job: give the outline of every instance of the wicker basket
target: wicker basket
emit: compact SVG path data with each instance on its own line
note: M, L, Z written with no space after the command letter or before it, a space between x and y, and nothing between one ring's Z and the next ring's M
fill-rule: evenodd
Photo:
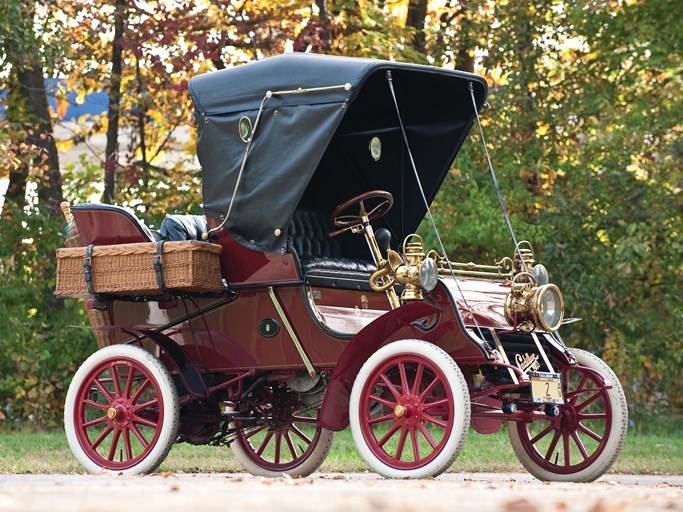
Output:
M107 328L113 325L111 310L109 309L102 311L95 309L90 309L86 304L86 308L95 339L97 343L98 348L102 348L114 344L116 337L114 329Z
M92 285L94 292L98 294L120 296L145 296L164 295L158 283L153 261L157 253L157 243L135 243L92 247L91 261ZM194 241L181 242L164 242L161 260L164 287L168 290L178 292L215 292L223 290L219 257L222 249L220 245ZM86 297L90 295L85 282L84 262L86 251L85 247L57 249L57 280L55 294L60 297Z

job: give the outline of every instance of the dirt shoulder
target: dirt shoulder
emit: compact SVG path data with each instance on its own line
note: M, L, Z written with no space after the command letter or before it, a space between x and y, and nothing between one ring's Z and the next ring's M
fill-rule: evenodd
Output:
M234 510L239 511L317 512L324 511L352 512L389 510L393 511L506 512L608 512L683 511L683 476L608 475L590 484L542 483L525 474L450 473L433 480L388 480L366 473L342 474L319 473L304 479L266 479L243 474L183 474L172 473L147 476L97 475L18 475L0 474L0 511L18 511L83 512L132 510L173 512Z

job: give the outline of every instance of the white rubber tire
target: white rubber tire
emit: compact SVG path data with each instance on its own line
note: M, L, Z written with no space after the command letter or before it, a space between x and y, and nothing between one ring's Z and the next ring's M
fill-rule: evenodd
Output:
M533 456L528 453L527 445L522 441L516 422L508 422L509 437L514 451L520 462L530 474L543 481L590 482L599 478L613 465L620 453L627 433L628 423L628 411L626 398L618 378L607 364L598 357L591 353L580 349L570 349L579 365L598 371L612 383L612 388L606 391L612 416L610 429L607 441L602 451L590 465L578 471L567 473L551 471L538 465Z
M81 366L75 374L67 393L64 415L65 432L71 450L76 458L87 472L96 472L110 470L119 473L130 474L149 473L154 471L166 457L178 437L179 421L179 401L177 392L168 371L157 357L139 347L130 345L113 345L102 348L90 356ZM90 457L79 440L76 412L78 407L77 401L83 386L90 386L92 373L104 365L121 359L132 360L146 369L156 381L160 394L158 398L163 404L164 414L159 433L153 446L143 458L130 467L123 468L107 467Z
M387 478L417 479L437 476L447 470L454 462L464 445L469 428L471 412L468 387L461 371L453 359L442 349L425 341L413 339L406 339L393 342L379 349L365 362L355 380L350 399L349 417L351 430L355 444L365 462L377 473ZM369 405L362 402L366 385L375 385L367 382L377 369L396 356L410 357L412 354L427 360L441 372L445 378L444 382L453 398L453 410L448 412L454 423L449 435L437 456L422 466L408 469L393 466L381 460L367 443L377 441L366 439L361 425L363 408Z

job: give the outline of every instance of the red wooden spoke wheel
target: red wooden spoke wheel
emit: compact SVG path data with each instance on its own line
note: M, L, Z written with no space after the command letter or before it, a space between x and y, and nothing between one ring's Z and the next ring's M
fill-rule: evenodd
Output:
M378 473L390 478L420 478L437 475L448 469L459 453L465 441L470 417L469 397L464 378L454 361L440 348L421 340L401 340L385 346L370 357L359 373L354 384L350 402L350 423L355 443L366 462Z
M319 426L317 418L317 410L311 409L301 403L283 401L282 403L266 403L266 418L263 424L257 427L241 429L236 440L231 445L234 455L247 471L254 475L269 477L287 475L297 477L309 476L323 463L331 449L334 433ZM267 392L264 396L270 396L271 401L277 401Z
M560 414L556 417L529 423L509 423L509 436L516 455L527 470L541 480L585 482L597 479L609 469L620 453L627 430L627 409L625 396L617 378L608 366L596 356L582 350L572 349L580 367L566 367L562 369L563 380L566 384L565 404L559 406ZM599 371L613 384L611 389L600 386L598 381L582 367Z
M141 348L125 345L115 345L101 349L86 360L76 374L68 391L65 406L65 427L67 438L73 453L87 471L109 470L127 473L141 473L154 471L165 458L177 437L179 421L179 409L177 393L167 370L156 357Z

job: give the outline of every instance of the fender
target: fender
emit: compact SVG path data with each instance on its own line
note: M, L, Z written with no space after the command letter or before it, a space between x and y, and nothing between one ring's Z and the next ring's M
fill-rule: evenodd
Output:
M385 314L365 327L354 336L342 353L333 371L318 418L321 427L334 431L341 431L349 425L349 401L352 387L356 377L365 361L393 334L400 329L410 325L417 320L440 312L440 309L426 302L418 302L402 306Z
M154 330L142 328L128 328L124 330L134 335L135 331L146 337L167 353L170 361L179 378L189 394L191 400L199 399L208 397L209 393L203 378L199 370L195 364L173 339L160 332Z

